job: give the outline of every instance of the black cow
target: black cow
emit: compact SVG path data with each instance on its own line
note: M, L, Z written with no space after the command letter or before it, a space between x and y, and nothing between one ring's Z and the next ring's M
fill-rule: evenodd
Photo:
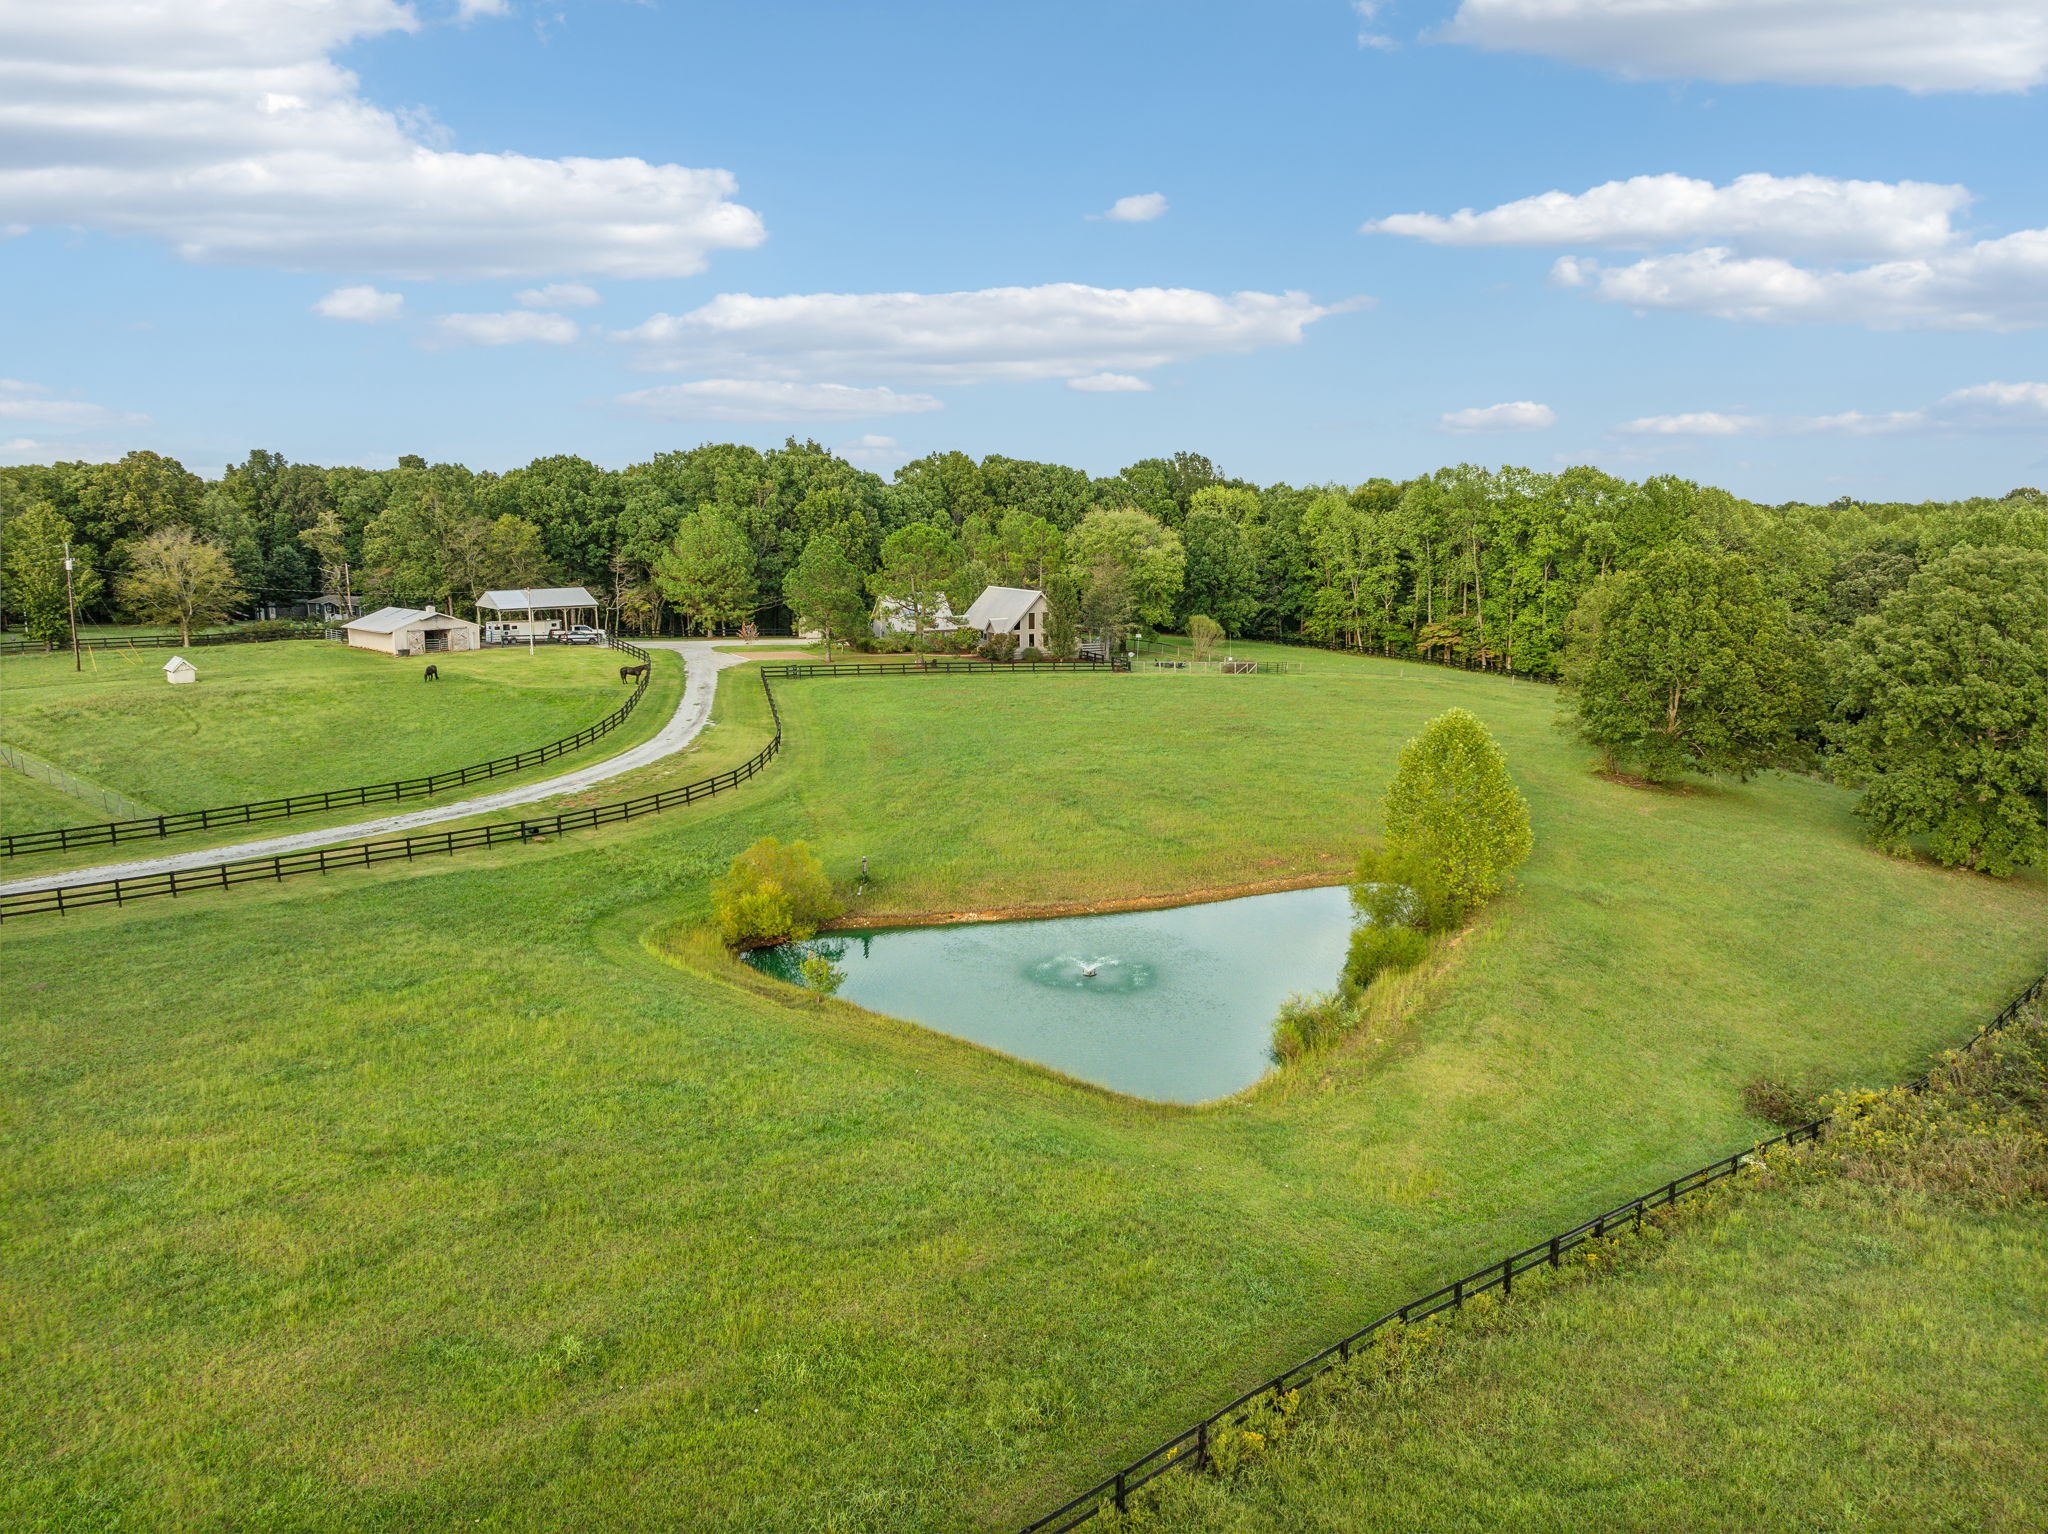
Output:
M429 664L425 667L424 680L429 681L438 681L440 676L437 664Z

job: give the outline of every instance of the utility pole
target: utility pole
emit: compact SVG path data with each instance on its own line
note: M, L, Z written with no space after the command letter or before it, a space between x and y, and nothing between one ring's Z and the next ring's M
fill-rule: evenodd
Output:
M77 629L73 577L74 563L68 538L64 546L63 566L66 578L67 608L75 671L82 671L82 666Z

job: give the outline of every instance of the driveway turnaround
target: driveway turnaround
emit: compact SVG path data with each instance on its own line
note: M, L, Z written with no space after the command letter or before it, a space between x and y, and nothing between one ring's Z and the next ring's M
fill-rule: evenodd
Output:
M708 721L720 670L743 663L752 657L715 650L709 641L636 640L643 647L680 651L686 666L686 686L675 713L653 737L601 762L516 788L330 828L138 860L68 870L0 884L0 893L22 892L206 867L247 857L264 857L413 831L424 826L532 803L588 788L673 755L694 740Z

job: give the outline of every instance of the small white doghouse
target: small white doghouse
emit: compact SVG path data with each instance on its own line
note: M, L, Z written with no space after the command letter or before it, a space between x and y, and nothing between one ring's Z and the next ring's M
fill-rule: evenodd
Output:
M163 666L167 681L174 685L190 684L196 681L198 673L193 664L180 656L175 656Z

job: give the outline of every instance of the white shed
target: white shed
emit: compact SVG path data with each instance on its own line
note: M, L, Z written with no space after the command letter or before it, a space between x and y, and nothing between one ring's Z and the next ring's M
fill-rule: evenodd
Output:
M180 656L175 656L162 667L168 682L175 685L190 684L197 680L197 670L190 662Z

